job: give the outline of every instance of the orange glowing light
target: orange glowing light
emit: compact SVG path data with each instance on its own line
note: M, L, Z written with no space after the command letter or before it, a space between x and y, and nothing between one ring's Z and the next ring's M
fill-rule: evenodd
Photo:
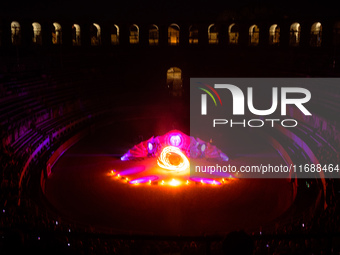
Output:
M180 149L174 146L166 146L162 151L157 161L157 164L161 167L168 170L177 171L182 171L188 168L189 166L189 161L185 155L184 155Z
M169 183L170 186L178 186L182 183L181 182L175 179L172 179Z

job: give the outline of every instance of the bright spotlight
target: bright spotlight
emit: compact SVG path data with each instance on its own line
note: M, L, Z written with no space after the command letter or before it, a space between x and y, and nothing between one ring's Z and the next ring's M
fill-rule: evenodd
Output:
M176 180L177 179L172 179L169 183L170 186L179 186L181 184L180 181Z

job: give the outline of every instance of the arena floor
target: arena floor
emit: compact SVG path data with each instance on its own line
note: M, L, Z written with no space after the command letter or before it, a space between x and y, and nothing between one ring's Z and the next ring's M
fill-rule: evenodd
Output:
M56 210L62 215L74 221L95 226L101 230L125 234L184 235L221 234L234 230L244 229L251 231L259 230L259 226L267 224L284 213L292 203L292 186L286 179L234 179L223 185L216 186L210 185L184 185L175 187L156 185L131 185L110 175L110 171L120 162L120 157L137 142L138 138L147 139L152 135L159 135L175 128L188 132L181 121L175 121L169 116L165 119L142 118L138 120L131 119L108 126L87 137L68 150L58 161L46 183L46 197ZM242 143L249 143L248 146L240 146L240 141L234 134L230 134L230 143L224 149L228 155L232 154L231 161L250 162L263 159L283 163L279 155L268 145L244 138ZM144 165L143 160L137 164Z

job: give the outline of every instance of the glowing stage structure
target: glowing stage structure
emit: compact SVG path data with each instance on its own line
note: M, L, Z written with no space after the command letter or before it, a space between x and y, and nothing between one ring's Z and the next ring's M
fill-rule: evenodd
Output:
M177 130L173 130L161 136L153 137L136 145L121 157L121 161L134 160L132 159L151 157L158 157L158 165L163 168L176 171L183 170L184 166L189 167L189 162L188 158L202 158L219 159L223 161L229 161L229 157L215 146L198 138L196 138L187 135ZM177 160L181 163L176 164ZM178 157L182 159L181 161Z
M206 184L214 186L226 183L224 178L233 179L232 175L211 177L190 175L190 160L198 160L203 163L210 159L218 161L229 161L228 156L215 146L198 138L189 136L178 130L173 130L161 136L152 137L135 145L122 156L120 162L122 163L117 163L117 168L111 171L111 175L117 180L121 180L126 183L137 185L141 184L152 185L170 186L175 187L192 183L205 185Z

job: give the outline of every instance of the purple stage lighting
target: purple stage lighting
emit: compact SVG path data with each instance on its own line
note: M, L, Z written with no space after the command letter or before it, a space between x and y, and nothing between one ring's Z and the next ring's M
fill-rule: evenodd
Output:
M148 144L148 150L150 154L152 152L154 147L152 143L150 141Z
M134 166L136 167L129 168L119 172L120 175L123 176L127 176L133 174L139 173L144 171L145 170L145 166Z
M156 180L159 178L156 176L146 176L146 177L135 179L130 181L129 183L132 184L146 183L152 181Z
M179 147L182 143L182 138L180 134L174 134L170 136L170 143L172 146Z
M207 178L193 177L189 179L193 180L191 181L200 182L205 184L220 185L221 185L221 181L220 183L219 181Z

